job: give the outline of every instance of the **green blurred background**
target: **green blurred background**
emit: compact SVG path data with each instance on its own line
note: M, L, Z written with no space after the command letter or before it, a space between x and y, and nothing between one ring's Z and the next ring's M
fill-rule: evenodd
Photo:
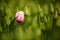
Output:
M0 40L60 40L60 0L0 0ZM25 18L23 19L25 19L23 23L17 23L15 19L15 15L17 11L18 12L19 11L24 11L24 14Z

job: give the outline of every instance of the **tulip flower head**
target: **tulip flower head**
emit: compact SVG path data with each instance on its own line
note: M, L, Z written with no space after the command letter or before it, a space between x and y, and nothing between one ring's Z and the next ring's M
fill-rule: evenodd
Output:
M18 11L20 12L17 12L15 16L16 18L16 22L20 23L24 21L24 12L22 11Z

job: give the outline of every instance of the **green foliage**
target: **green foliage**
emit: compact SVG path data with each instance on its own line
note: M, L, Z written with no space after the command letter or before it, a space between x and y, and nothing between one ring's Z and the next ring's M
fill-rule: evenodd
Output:
M0 37L1 39L0 40L42 40L40 39L45 40L58 40L60 37L59 38L60 34L59 35L60 31L59 33L60 29L59 31L60 27L60 15L59 17L60 13L59 14L60 9L59 11L60 8L59 3L60 5L59 1L58 4L57 2L55 7L54 1L55 2L54 0L52 4L51 1L52 0L45 0L47 1L43 0L1 0L0 5ZM15 20L15 16L16 12L18 12L19 11L24 11L24 15L25 19L24 17L24 22L22 23L17 23ZM54 10L57 9L59 10Z

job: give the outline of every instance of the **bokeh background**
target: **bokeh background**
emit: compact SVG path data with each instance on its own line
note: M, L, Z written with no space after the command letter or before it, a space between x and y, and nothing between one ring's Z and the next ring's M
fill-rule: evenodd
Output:
M0 0L0 40L60 40L60 0ZM15 19L15 15L17 11L18 12L19 11L24 11L24 17L25 15L24 22L20 23L17 23Z

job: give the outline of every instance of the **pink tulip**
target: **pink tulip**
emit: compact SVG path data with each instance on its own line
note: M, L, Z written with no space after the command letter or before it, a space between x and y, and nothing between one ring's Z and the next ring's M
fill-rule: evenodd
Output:
M24 12L22 11L20 11L16 13L15 18L16 16L16 20L19 24L20 23L24 21Z

